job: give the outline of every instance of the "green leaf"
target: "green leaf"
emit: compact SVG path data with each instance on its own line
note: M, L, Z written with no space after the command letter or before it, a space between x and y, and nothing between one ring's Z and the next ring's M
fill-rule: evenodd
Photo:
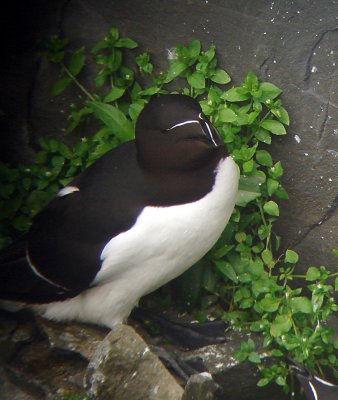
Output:
M236 200L236 204L240 206L245 206L251 201L261 196L260 184L264 183L264 179L260 176L240 176L239 184L239 188Z
M268 99L272 100L279 96L282 92L283 91L273 84L268 82L264 82L259 85L260 90L262 91L262 95L260 99L263 103L264 102Z
M136 120L143 109L145 104L145 101L143 100L139 100L131 104L128 111L131 118L134 122Z
M247 100L250 98L250 95L247 91L246 93L240 90L242 88L234 87L230 89L222 94L221 98L227 101L234 102L239 102Z
M169 69L166 76L165 82L168 83L170 82L177 77L184 71L186 70L188 66L183 62L179 60L171 60L170 64Z
M271 178L268 178L267 183L267 190L270 197L276 191L279 186L279 182L278 181Z
M111 72L115 72L121 67L122 61L122 53L120 49L112 49L112 50L107 58L107 65L110 71Z
M122 97L125 92L126 88L113 87L108 94L104 99L104 100L105 103L109 103L114 101Z
M20 215L14 219L12 223L15 229L22 232L27 231L27 230L29 226L29 219L27 216L23 215Z
M215 263L218 270L225 276L232 281L236 283L238 283L238 278L236 273L234 269L230 263L222 260L215 260Z
M272 158L268 151L264 150L258 150L256 153L256 159L258 163L264 166L266 166L271 167L273 164Z
M287 315L277 315L270 328L270 334L274 337L279 337L284 333L288 332L292 327L292 323Z
M279 208L277 204L273 201L268 201L268 202L264 204L263 208L266 213L272 216L279 216Z
M258 381L257 386L259 387L263 387L269 384L270 383L270 379L269 379L265 377L263 378L262 378Z
M253 169L254 163L253 159L250 160L243 163L243 170L244 174L250 173Z
M112 39L114 40L112 41L116 41L119 37L119 32L118 28L114 27L112 27L109 32L109 38Z
M251 362L256 364L260 364L261 362L261 360L259 354L256 352L251 352L248 357L248 360Z
M270 119L265 119L267 120L262 121L260 125L260 127L261 127L267 130L276 135L285 135L286 133L286 131L282 123L278 121Z
M214 82L220 84L226 84L230 82L231 80L230 76L227 73L227 72L221 69L216 69L215 73L212 75L210 79Z
M263 260L266 265L268 265L273 260L273 256L271 251L269 249L265 249L261 254Z
M189 49L189 56L192 58L196 58L200 54L201 48L201 44L199 40L195 40L191 42L188 47Z
M51 96L57 96L61 94L65 89L72 81L72 79L68 77L65 77L54 82L51 88L50 92Z
M284 355L284 354L281 350L275 349L273 349L271 353L274 357L283 357Z
M70 59L69 64L69 71L70 71L72 75L77 76L81 71L84 65L85 61L84 46L73 53Z
M221 122L228 122L230 123L236 121L237 117L236 113L232 110L228 108L223 108L219 111L218 115Z
M64 164L64 157L60 156L53 156L51 162L54 168L55 167L62 167Z
M193 88L197 89L201 89L205 88L205 78L203 74L199 72L196 71L187 77L188 82Z
M290 302L292 311L294 313L300 312L306 314L310 314L313 312L312 305L310 299L304 296L298 296L300 297L295 297L291 298Z
M102 70L98 72L98 73L94 79L94 81L97 87L102 87L104 84L109 73L107 70Z
M289 115L285 108L281 107L275 109L271 109L271 111L279 120L280 121L284 124L288 126L289 126L290 122Z
M264 298L258 302L258 306L264 311L269 312L274 312L278 310L281 299L280 299L273 297L266 297Z
M96 101L97 102L91 102L89 103L95 114L97 118L103 122L120 140L125 141L132 139L134 136L134 129L133 125L119 109L111 105Z
M306 280L309 281L315 281L319 279L321 275L320 270L316 267L310 267L307 271L306 276Z
M279 199L288 200L289 198L289 196L285 189L280 185L279 185L275 192L275 194Z
M135 41L129 38L120 38L122 39L118 39L114 44L114 47L124 48L133 49L137 47L138 47L138 43Z
M259 111L255 111L248 114L248 124L251 125L255 122L260 113Z
M276 383L280 386L284 386L286 384L286 380L284 376L278 376L275 380Z
M317 313L316 312L322 307L324 300L324 294L322 293L317 293L313 292L311 302L312 300L312 304L313 312Z
M338 291L338 277L336 277L335 282L335 291Z
M297 253L295 251L291 250L287 249L289 250L286 250L285 261L286 263L290 263L294 264L298 262L299 257Z
M210 292L214 292L218 281L219 281L219 277L217 275L211 268L207 268L205 271L203 279L203 284L204 288Z
M271 144L271 137L270 133L266 129L260 128L259 129L255 131L255 137L260 141L266 144Z
M283 175L283 169L282 165L280 161L278 161L274 166L270 168L269 173L272 178L277 179Z
M244 86L246 86L250 92L256 91L258 88L258 79L256 74L252 71L250 71L247 75L244 82Z
M91 50L91 53L94 54L98 53L101 50L110 47L110 44L108 40L104 39L96 43Z
M141 91L140 94L144 96L151 96L160 92L161 89L159 87L155 86L153 86Z

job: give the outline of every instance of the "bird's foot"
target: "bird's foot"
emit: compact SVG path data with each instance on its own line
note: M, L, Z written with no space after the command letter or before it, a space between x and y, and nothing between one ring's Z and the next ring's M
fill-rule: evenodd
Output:
M149 321L156 324L160 328L161 334L173 342L179 347L185 350L191 350L213 344L218 344L226 342L225 333L228 324L221 320L210 321L201 323L185 323L173 322L142 308L135 308L130 316L135 320L142 323Z

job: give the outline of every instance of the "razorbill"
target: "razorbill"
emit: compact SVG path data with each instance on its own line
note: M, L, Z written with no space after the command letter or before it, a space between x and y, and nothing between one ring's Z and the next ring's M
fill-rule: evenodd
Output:
M19 304L29 307L46 318L58 321L76 320L112 327L126 319L141 297L151 292L180 275L206 254L220 236L232 213L238 188L239 172L235 162L228 154L219 134L202 111L198 102L189 96L178 95L162 95L150 101L141 113L136 124L136 139L123 144L107 153L65 187L61 189L55 197L34 219L30 230L24 238L11 246L0 255L0 298L11 304Z

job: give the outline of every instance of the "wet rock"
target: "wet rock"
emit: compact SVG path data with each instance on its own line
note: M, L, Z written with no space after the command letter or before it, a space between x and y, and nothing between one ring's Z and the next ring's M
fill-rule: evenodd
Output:
M70 352L74 352L79 354L86 359L90 358L96 350L99 345L109 331L110 330L99 327L77 323L65 324L52 322L42 318L38 318L38 324L39 326L45 334L47 338L51 349L61 350Z
M0 370L0 386L1 400L36 400L35 396L28 393L20 388L18 385L11 382L6 373L1 367Z
M83 378L88 362L79 352L67 351L63 348L50 345L49 338L31 313L0 313L0 355L1 371L0 388L1 400L23 399L28 400L34 399L36 400L57 399L64 395L73 394L84 395ZM62 333L62 326L50 323L49 328L51 337L53 328L55 328L54 337ZM95 333L91 332L93 342L95 339ZM79 330L78 326L73 326L74 331Z
M221 395L221 390L220 386L215 383L210 373L205 372L198 374L192 375L189 379L185 387L184 396L183 394L182 400L214 400L217 395Z
M36 332L36 328L34 320L31 315L24 312L21 312L17 314L13 314L0 309L0 364L10 360L20 347L32 341Z
M227 337L228 341L223 344L209 346L185 353L181 354L183 360L190 365L203 365L204 369L210 373L214 381L222 390L217 392L217 399L228 399L255 400L259 398L261 400L268 400L272 398L275 400L286 400L287 398L279 386L270 384L268 388L261 388L257 387L257 383L260 378L257 369L253 364L246 362L241 363L235 359L234 354L239 348L242 341L247 341L249 337L252 337L256 344L257 351L260 351L262 340L261 336L255 335L243 334L235 332L228 332Z
M120 325L111 331L102 342L91 359L88 368L86 375L86 385L92 398L97 398L101 400L109 400L113 399L126 400L141 400L145 399L162 400L177 400L181 399L184 390L178 385L173 377L163 365L155 354L151 352L145 341L136 333L134 329L126 325Z

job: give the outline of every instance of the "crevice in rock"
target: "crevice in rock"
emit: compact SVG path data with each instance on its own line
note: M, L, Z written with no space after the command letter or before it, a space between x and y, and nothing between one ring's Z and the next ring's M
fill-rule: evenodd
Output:
M319 94L315 92L310 88L309 88L303 92L307 94L308 94L313 97L317 99L323 103L328 103L328 105L336 109L338 109L338 104L335 103L330 100L332 99L328 99L322 95Z
M326 30L321 33L320 33L318 38L311 48L308 56L305 63L305 72L303 80L305 88L308 89L309 87L309 83L311 75L312 61L313 56L316 49L322 42L327 34L338 31L338 28L334 28L336 29L332 29Z
M325 102L327 103L322 104L322 108L324 112L324 117L323 115L322 120L320 123L319 129L317 130L318 142L318 143L321 142L321 141L325 135L326 126L328 121L329 113L329 101Z
M303 7L297 10L296 11L294 14L290 15L290 16L287 20L287 22L291 22L293 20L298 17L300 17L300 15L306 8L306 6Z
M324 215L320 218L320 220L314 223L307 227L305 231L292 243L292 247L296 247L297 246L304 241L309 234L315 229L327 222L335 212L338 207L338 193L337 195L333 202L329 205L328 209Z
M266 57L262 62L259 67L259 71L260 71L264 78L265 79L267 79L269 68L269 63L270 57Z

